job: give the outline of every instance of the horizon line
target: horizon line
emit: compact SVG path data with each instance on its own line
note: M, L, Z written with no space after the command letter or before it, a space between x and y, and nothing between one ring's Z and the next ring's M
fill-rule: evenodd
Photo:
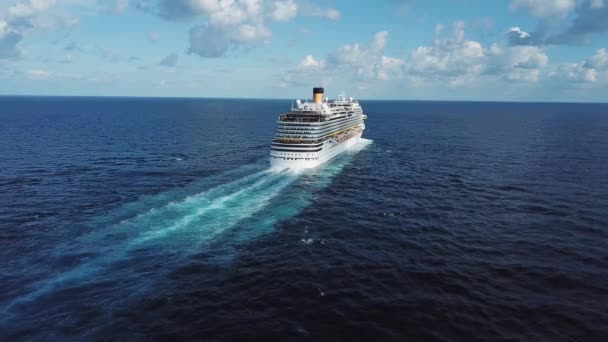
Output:
M298 98L272 98L250 97L208 97L202 96L198 97L194 96L169 96L121 95L45 95L23 94L0 94L0 98L14 97L65 98L120 98L127 99L131 98L136 99L183 99L236 100L262 100L285 101L294 101ZM535 101L513 100L496 100L456 99L452 100L448 99L439 99L435 100L421 99L354 99L358 101L382 101L405 102L461 102L484 103L527 103L550 104L608 104L608 101L603 102L595 101L553 101L541 100Z

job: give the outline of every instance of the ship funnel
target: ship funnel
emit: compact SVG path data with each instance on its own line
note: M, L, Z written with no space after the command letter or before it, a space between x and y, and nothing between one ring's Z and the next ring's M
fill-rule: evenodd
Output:
M320 87L314 87L313 90L313 102L316 103L322 103L322 102L324 95L324 88Z

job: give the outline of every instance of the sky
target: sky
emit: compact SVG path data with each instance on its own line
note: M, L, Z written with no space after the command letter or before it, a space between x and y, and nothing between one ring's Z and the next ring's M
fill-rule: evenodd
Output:
M330 98L342 93L364 99L521 101L607 102L608 91L608 0L211 0L0 0L0 95L135 96L270 98L310 98L312 86L324 86Z

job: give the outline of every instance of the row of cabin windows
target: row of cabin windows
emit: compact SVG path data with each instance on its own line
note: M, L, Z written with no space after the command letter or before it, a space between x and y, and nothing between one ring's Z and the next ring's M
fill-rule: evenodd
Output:
M304 133L304 134L296 132L289 133L277 132L276 135L277 137L288 138L307 138L312 139L317 138L321 138L325 136L336 132L340 130L345 128L349 128L349 126L345 125L334 130L321 133L307 133L309 134Z
M316 160L320 159L318 157L314 158L295 158L281 157L277 157L273 156L272 158L278 159L289 160L307 160L307 161L312 160Z
M278 153L281 155L288 155L292 156L299 155L303 155L300 153ZM305 155L309 156L312 154L307 154Z
M336 122L326 126L310 127L311 126L303 127L296 127L292 126L280 125L276 128L279 130L292 131L308 131L313 133L322 131L326 131L340 126L346 124L364 123L362 118L351 118L353 119L348 119L341 121Z

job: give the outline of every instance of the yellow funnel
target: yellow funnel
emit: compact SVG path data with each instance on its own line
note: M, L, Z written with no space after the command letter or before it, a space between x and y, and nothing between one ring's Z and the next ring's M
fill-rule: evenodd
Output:
M320 87L317 87L313 88L313 102L316 103L322 103L324 94L324 88Z

